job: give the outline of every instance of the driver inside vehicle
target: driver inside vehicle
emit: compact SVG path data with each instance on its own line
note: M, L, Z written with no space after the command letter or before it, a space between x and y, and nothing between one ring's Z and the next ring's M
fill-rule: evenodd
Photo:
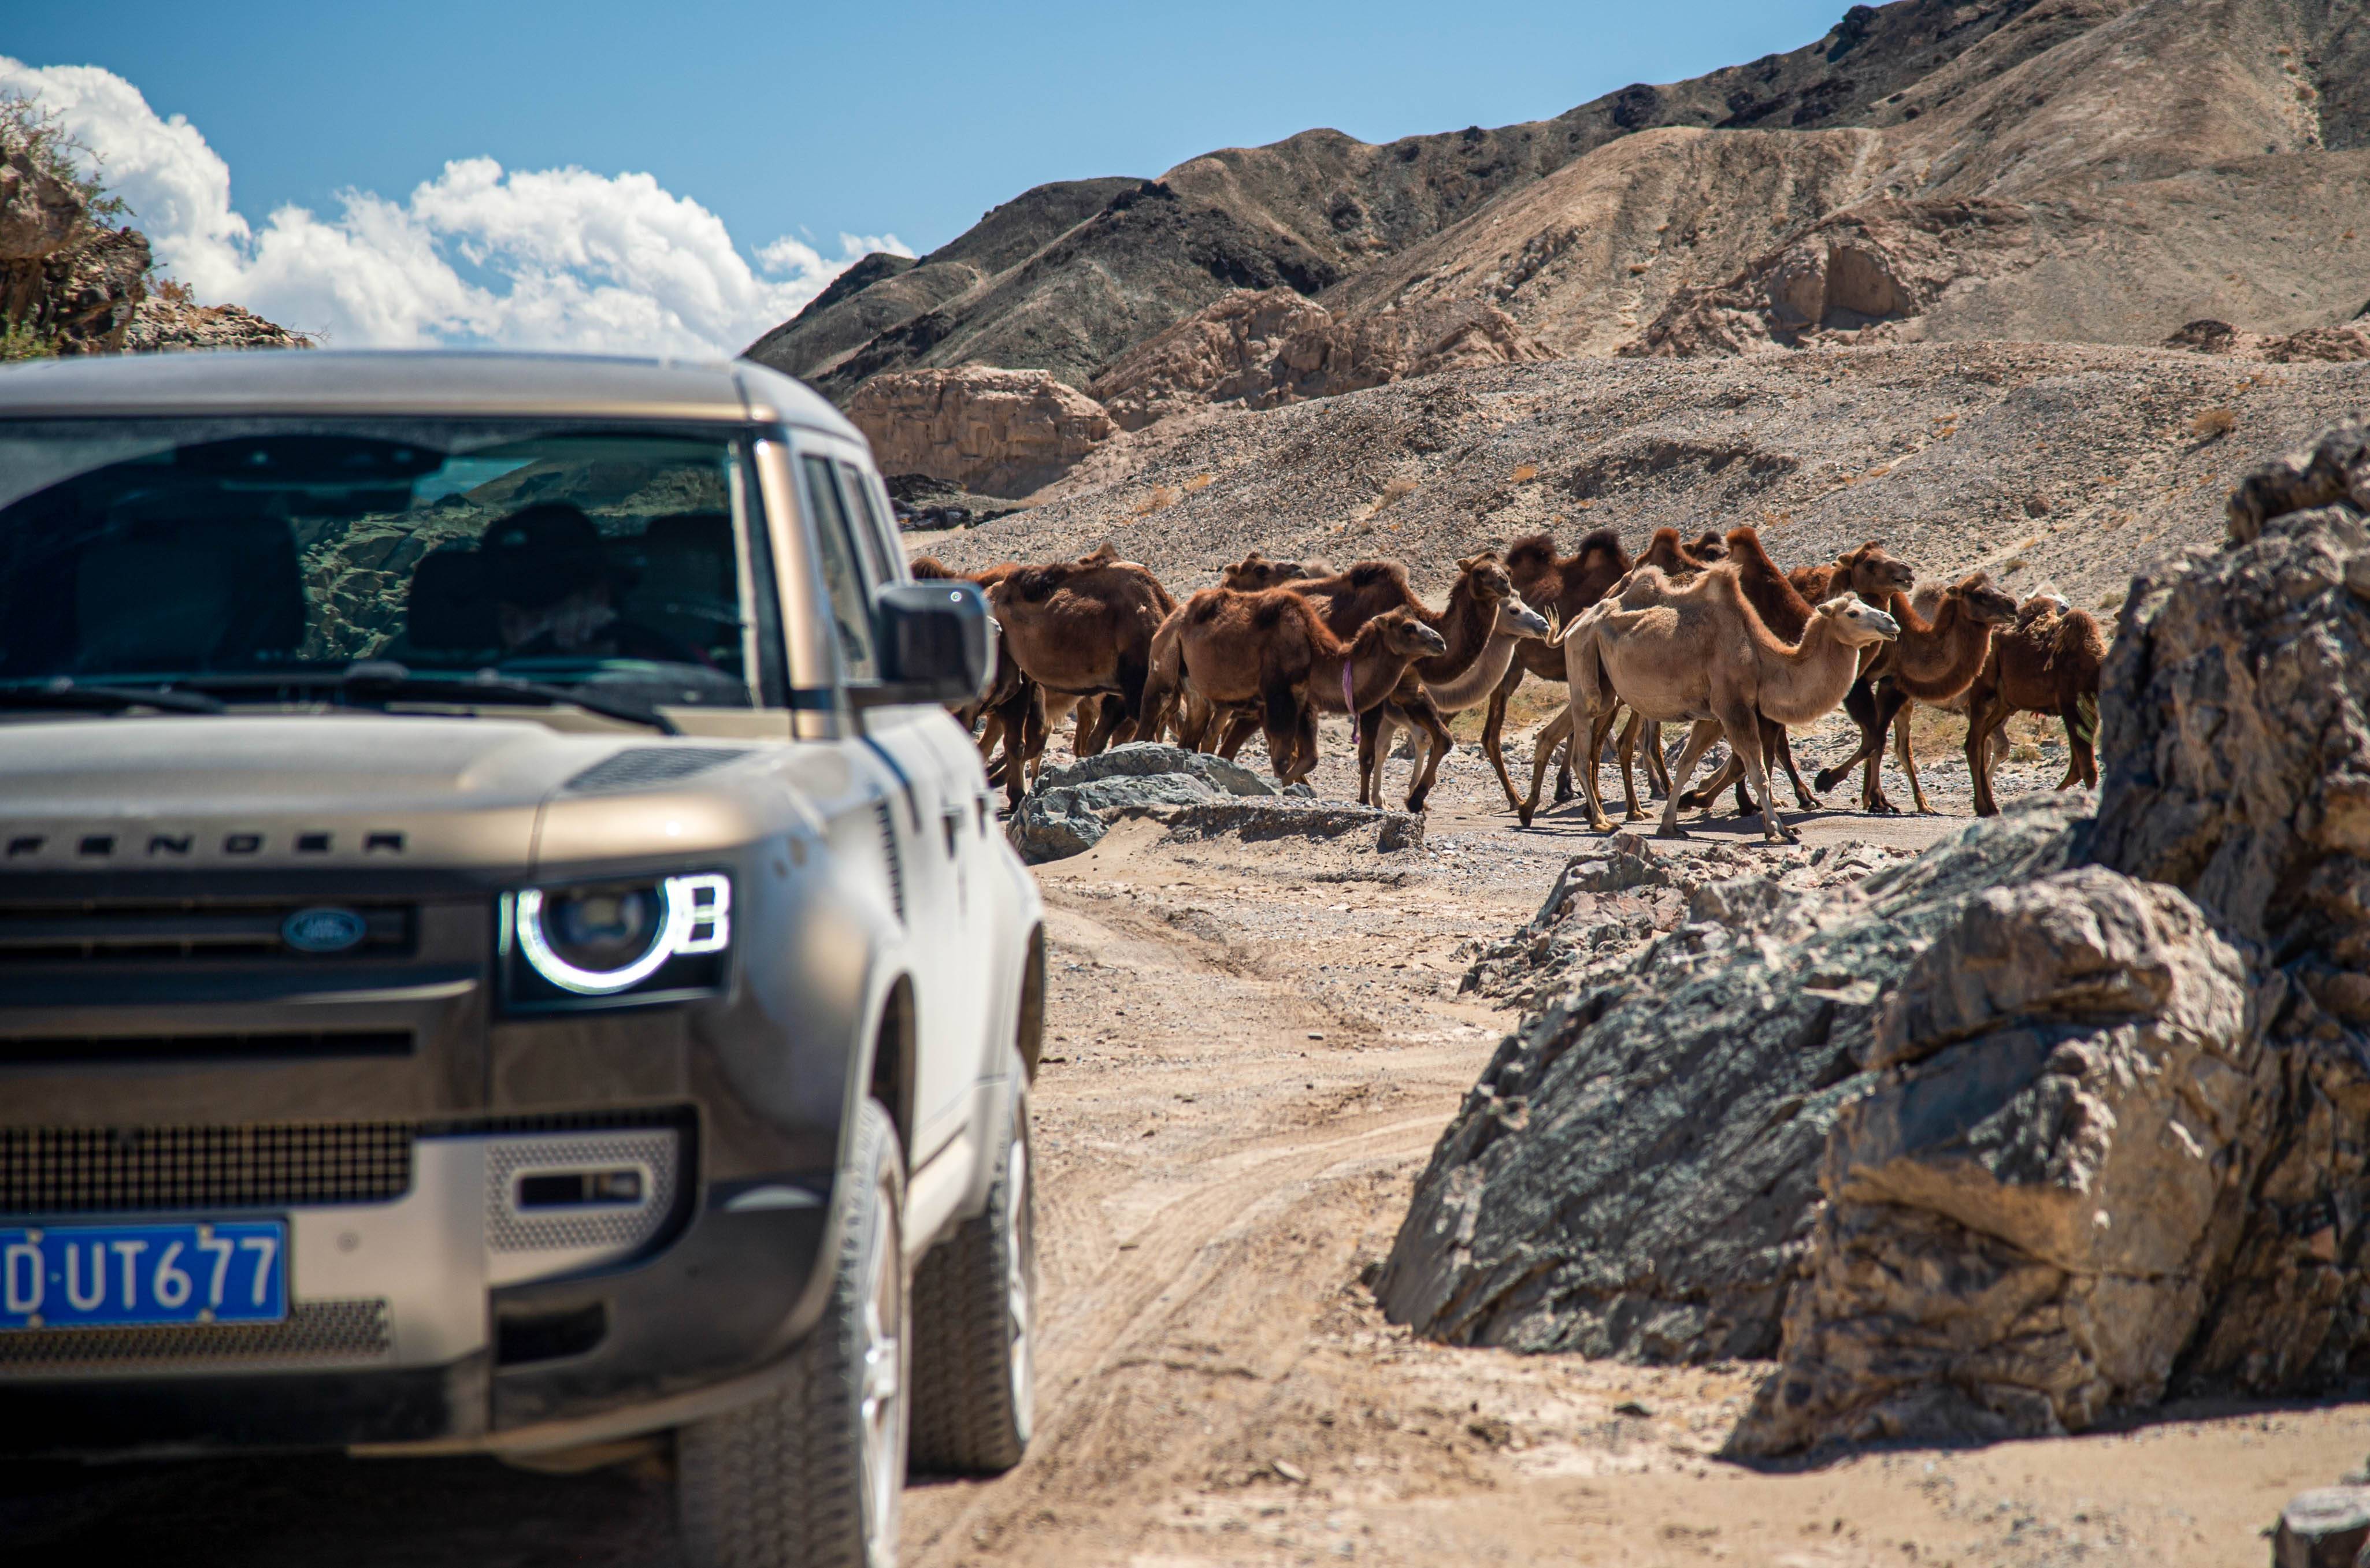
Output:
M530 506L498 521L484 535L478 553L502 650L510 657L617 657L706 663L694 652L658 633L622 619L616 601L627 587L621 568L605 554L597 529L580 509L561 502Z

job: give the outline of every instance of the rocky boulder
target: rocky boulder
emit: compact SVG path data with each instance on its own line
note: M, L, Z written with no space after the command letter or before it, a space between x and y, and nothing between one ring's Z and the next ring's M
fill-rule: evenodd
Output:
M1040 789L1074 788L1097 780L1170 774L1189 775L1220 794L1263 798L1280 793L1272 779L1229 759L1158 742L1133 742L1118 746L1041 774Z
M122 346L129 352L168 352L232 349L306 348L312 346L312 338L270 322L250 311L234 304L208 306L195 304L183 292L168 290L149 293L137 305L127 326Z
M2018 805L1925 855L1880 872L1854 888L1794 890L1761 874L1698 885L1676 929L1607 962L1584 966L1501 1047L1434 1150L1376 1288L1386 1314L1429 1338L1667 1361L1770 1356L1820 1208L1819 1173L1830 1130L1846 1103L1869 1088L1879 1004L1926 946L1990 887L2047 874L2064 864L2070 838L2064 804L2056 796ZM1617 896L1670 876L1650 859L1615 854L1576 877Z
M2344 362L2370 360L2370 326L2356 324L2308 327L2288 334L2265 334L2241 330L2222 320L2204 318L2187 323L2164 339L2164 347L2229 357L2281 363L2318 361Z
M884 472L924 475L987 496L1022 497L1053 481L1112 434L1116 427L1099 404L1045 372L967 366L878 374L861 385L846 408L849 418L868 438Z

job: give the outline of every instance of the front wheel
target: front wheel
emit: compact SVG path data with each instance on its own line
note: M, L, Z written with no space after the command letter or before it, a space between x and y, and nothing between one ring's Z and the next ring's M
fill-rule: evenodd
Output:
M696 1568L892 1568L897 1558L900 1507L906 1465L911 1312L902 1251L903 1162L893 1127L883 1109L869 1101L860 1110L850 1161L839 1178L849 1186L850 1209L836 1255L834 1288L823 1318L792 1356L784 1384L754 1404L686 1426L676 1434L678 1511L687 1556Z
M1033 1334L1036 1309L1033 1189L1026 1091L1018 1088L985 1210L932 1250L916 1270L913 1461L915 1468L944 1473L994 1475L1018 1464L1030 1440L1033 1420Z

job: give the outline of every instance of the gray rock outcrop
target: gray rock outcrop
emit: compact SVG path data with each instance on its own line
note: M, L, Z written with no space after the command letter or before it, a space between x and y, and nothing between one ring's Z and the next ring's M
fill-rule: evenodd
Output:
M1271 779L1229 759L1158 742L1131 742L1044 773L1038 783L1041 789L1073 787L1096 780L1163 774L1186 774L1224 794L1255 797L1274 796L1280 792Z

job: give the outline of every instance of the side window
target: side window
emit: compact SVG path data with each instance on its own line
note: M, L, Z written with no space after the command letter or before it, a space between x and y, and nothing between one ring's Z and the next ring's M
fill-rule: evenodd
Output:
M830 462L823 457L802 454L800 460L818 554L832 605L846 678L865 682L878 679L878 666L873 638L869 599L851 540L848 516Z
M847 497L852 498L852 509L858 521L857 532L863 542L873 581L880 586L901 580L892 534L876 507L872 488L863 470L854 464L844 461L839 464Z

